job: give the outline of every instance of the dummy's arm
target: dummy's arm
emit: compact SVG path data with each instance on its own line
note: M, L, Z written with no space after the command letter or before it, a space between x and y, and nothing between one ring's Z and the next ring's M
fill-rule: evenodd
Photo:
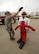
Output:
M15 30L21 26L19 25L15 27Z
M31 26L27 25L24 27L27 27L34 31L36 31L34 30L36 29Z

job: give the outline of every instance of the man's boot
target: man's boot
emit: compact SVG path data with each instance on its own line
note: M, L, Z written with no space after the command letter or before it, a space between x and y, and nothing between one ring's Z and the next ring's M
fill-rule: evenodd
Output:
M15 38L14 37L10 35L10 40L15 40Z

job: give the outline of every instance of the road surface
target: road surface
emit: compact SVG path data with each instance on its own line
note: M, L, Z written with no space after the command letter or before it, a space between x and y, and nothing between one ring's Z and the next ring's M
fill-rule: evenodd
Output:
M10 41L9 35L7 31L5 29L5 25L0 25L0 54L39 54L39 19L31 19L31 23L30 23L35 29L36 27L36 31L34 32L31 30L30 29L28 33L27 34L27 41L24 47L22 48L24 49L19 49L19 44L17 44L17 40L18 40L20 36L19 30L18 28L15 32L15 37L14 35L15 39L14 41ZM13 24L14 29L15 27L16 26L18 22L14 23L16 24Z

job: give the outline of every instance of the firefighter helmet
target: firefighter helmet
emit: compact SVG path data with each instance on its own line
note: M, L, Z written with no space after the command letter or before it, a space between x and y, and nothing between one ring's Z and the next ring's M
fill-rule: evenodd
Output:
M26 12L22 12L22 15L27 15L27 13Z

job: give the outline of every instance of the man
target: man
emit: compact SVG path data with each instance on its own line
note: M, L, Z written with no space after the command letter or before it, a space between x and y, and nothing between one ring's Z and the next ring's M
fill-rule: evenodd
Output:
M6 29L8 32L10 36L10 40L14 40L15 39L14 36L15 33L13 29L12 30L12 26L11 19L15 17L18 13L18 11L16 14L12 15L11 14L9 11L6 11L5 14L6 15L5 22Z
M24 8L22 7L20 7L18 11L16 11L18 12L13 15L8 11L5 12L6 17L5 20L6 29L9 33L10 37L10 40L14 40L15 39L14 36L14 29L13 31L12 26L11 19L16 17L19 12Z
M25 21L25 25L26 24L30 25L30 19L26 17L27 15L26 11L25 13L24 11L22 14L22 18L21 16L19 19L18 25L19 23L20 25L21 21ZM26 27L27 31L27 33L29 29L27 28Z

